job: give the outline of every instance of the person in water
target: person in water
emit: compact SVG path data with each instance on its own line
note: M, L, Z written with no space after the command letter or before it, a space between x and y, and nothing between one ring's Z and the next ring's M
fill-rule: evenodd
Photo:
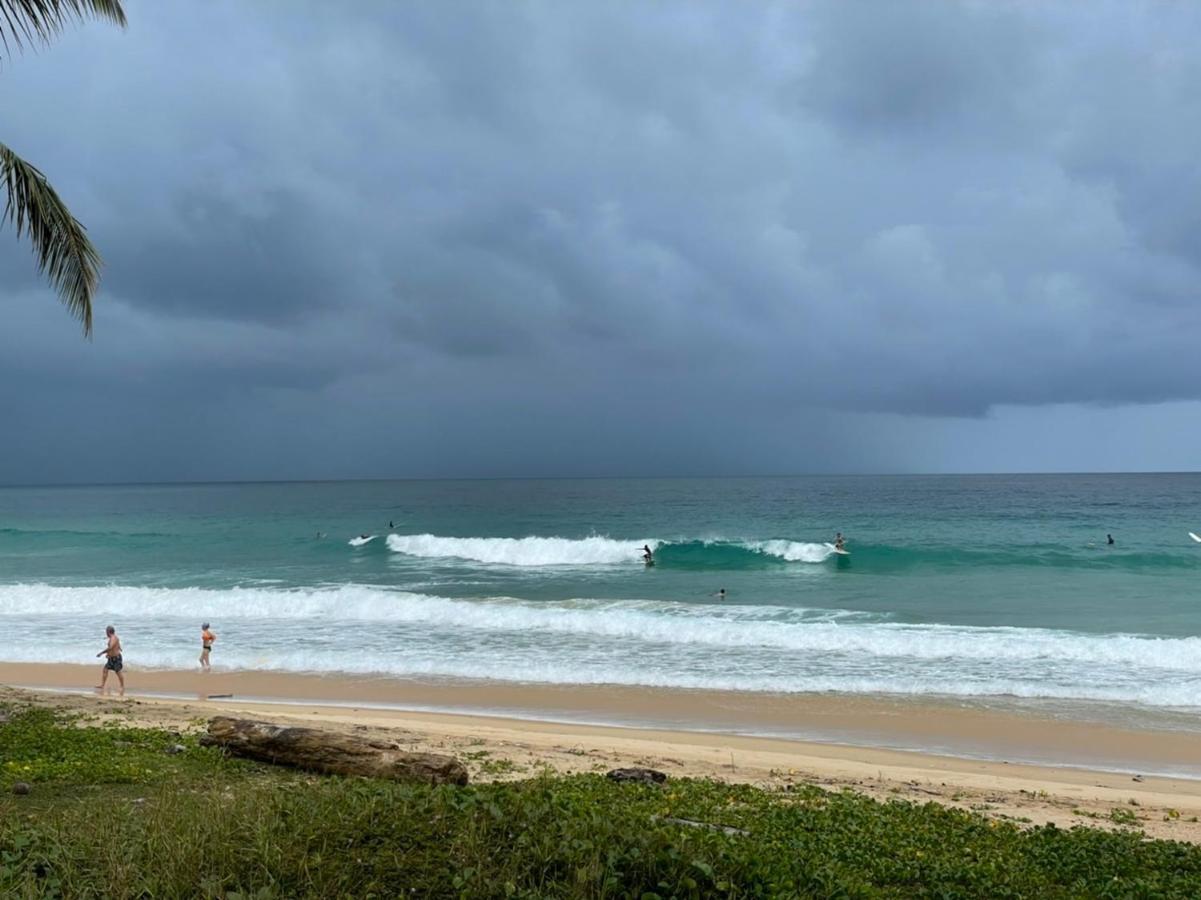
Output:
M209 622L202 623L202 651L199 658L199 662L204 672L210 671L210 663L209 659L213 643L216 639L215 633L211 632Z
M845 551L845 541L843 537L841 532L837 532L834 544L835 549L839 551Z
M115 672L120 685L119 696L124 696L125 688L123 669L122 646L113 626L109 625L106 629L106 647L95 656L106 656L106 661L102 671L102 679L96 690L103 694L105 689L109 672Z
M719 589L715 596L717 596L719 600L726 600L726 591L724 587Z
M1115 544L1114 538L1113 538L1112 534L1107 534L1107 545L1111 545L1111 546Z
M644 545L643 551L643 558L646 565L654 565L654 560L653 553L649 547L649 545Z

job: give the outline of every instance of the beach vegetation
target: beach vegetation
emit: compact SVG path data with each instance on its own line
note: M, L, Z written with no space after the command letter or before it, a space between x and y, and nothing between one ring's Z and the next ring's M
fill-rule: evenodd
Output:
M881 802L856 793L796 784L776 790L682 778L660 786L614 783L599 775L550 776L461 787L410 785L355 778L320 777L231 759L169 731L68 721L41 710L13 710L0 730L0 897L298 897L797 897L1195 897L1201 895L1201 847L1146 839L1138 831L1021 826L933 803ZM27 796L11 795L11 786L22 778L33 785Z
M0 177L7 197L3 220L14 227L18 237L28 237L33 246L39 272L46 276L71 314L81 321L85 336L92 333L92 301L99 282L100 256L88 237L85 227L75 218L41 171L0 142ZM123 26L126 19L120 0L0 0L0 40L5 56L29 43L46 42L71 21L92 17Z

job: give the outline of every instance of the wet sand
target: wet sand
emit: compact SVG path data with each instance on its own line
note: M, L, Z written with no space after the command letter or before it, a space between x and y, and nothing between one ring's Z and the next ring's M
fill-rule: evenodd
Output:
M967 758L1201 779L1201 732L1137 729L1098 722L1063 719L1028 711L1014 712L957 702L837 695L788 695L615 686L516 684L492 682L428 681L247 671L229 672L143 671L126 667L131 695L172 699L214 698L214 702L238 705L254 701L298 705L319 704L414 711L438 711L534 720L778 738L884 749L908 750ZM0 683L16 686L82 691L97 684L100 666L0 663Z

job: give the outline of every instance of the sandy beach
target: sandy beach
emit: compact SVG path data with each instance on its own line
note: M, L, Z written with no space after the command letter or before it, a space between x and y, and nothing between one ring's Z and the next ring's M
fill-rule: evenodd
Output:
M1130 812L1147 835L1201 843L1201 780L1143 774L1154 771L1187 771L1201 756L1201 734L1127 730L1103 724L1065 721L959 706L831 696L794 697L624 688L414 682L258 673L129 672L130 690L125 700L90 693L99 666L0 664L4 701L25 701L182 731L200 729L210 715L230 714L385 735L409 746L455 753L467 762L475 779L527 777L547 768L557 772L603 771L621 765L650 765L671 774L770 785L809 781L832 789L850 788L878 798L936 802L1022 822L1113 827ZM822 741L775 736L771 733L821 733ZM908 746L954 748L942 753L891 748ZM1016 761L1042 756L1058 764L1040 765ZM590 724L616 720L623 726Z

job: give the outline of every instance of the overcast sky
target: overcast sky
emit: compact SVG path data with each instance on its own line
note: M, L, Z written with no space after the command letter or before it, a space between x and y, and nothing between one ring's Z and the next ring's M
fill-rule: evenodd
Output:
M36 274L29 247L0 230L0 482L439 476L1198 469L1201 447L1201 5L1180 3L816 2L318 2L314 0L127 0L128 30L92 22L0 66L1 139L44 170L89 231L107 261L90 344Z

